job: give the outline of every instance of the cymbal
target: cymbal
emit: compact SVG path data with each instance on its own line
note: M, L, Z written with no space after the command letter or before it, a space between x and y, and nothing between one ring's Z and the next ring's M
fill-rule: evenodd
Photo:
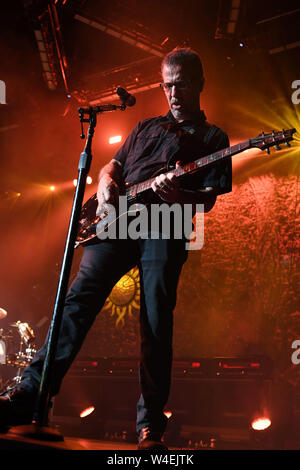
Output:
M5 309L1 308L0 309L0 319L4 319L7 315L7 311Z

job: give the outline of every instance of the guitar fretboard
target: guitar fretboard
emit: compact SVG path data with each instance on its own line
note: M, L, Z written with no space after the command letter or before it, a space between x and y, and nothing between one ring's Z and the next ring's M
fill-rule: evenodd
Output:
M214 163L219 160L228 157L232 156L250 148L251 147L250 140L247 140L232 146L216 152L207 156L199 158L194 161L188 163L183 166L178 167L168 172L173 174L177 177L180 177L188 175L202 169L204 167ZM134 197L141 193L150 189L152 184L155 180L155 177L144 181L130 186L126 190L126 195L129 197Z

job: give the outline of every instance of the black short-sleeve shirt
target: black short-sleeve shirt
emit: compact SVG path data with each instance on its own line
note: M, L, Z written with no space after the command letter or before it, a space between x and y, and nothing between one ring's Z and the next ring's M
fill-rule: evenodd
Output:
M170 110L165 116L160 116L144 120L138 123L114 157L122 165L124 182L137 183L152 177L160 168L174 169L177 160L183 164L223 149L229 146L229 140L227 134L216 126L207 123L204 112L200 111L198 116L193 120L176 123ZM196 190L209 186L214 187L217 195L232 191L232 166L231 157L227 157L216 164L203 169L196 174L185 176L180 185L185 189Z

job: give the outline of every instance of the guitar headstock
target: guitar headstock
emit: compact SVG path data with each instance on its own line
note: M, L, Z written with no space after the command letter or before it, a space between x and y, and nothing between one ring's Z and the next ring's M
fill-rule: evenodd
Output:
M279 144L284 143L290 148L289 140L290 142L293 138L293 134L297 131L294 127L293 129L284 130L276 132L273 129L272 133L266 134L263 132L255 138L250 139L250 143L251 147L256 147L262 150L267 150L268 154L270 153L269 147L275 146L276 150L280 150Z

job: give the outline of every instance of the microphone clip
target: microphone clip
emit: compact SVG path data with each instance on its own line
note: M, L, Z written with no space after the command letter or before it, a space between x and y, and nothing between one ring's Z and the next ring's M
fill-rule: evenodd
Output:
M84 139L85 137L83 126L84 121L88 123L94 122L94 125L96 125L96 114L110 111L114 111L118 109L124 111L128 106L132 106L136 103L135 97L128 93L124 88L118 87L116 90L118 96L122 102L120 105L106 104L86 107L82 107L78 108L79 117L81 125L81 133L80 138Z

